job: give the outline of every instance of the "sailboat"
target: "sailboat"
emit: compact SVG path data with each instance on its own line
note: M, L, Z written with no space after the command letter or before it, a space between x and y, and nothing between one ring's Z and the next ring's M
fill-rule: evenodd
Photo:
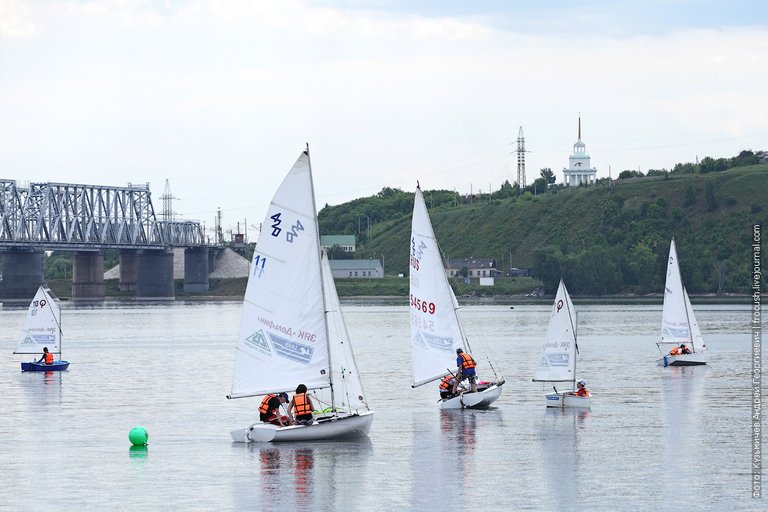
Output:
M463 331L457 312L459 305L445 274L439 248L420 188L416 188L412 222L410 261L410 311L413 387L424 385L446 376L456 369L456 348L471 353L471 347ZM440 409L486 408L500 397L504 380L499 379L491 363L494 380L489 382L477 382L477 392L464 392L459 395L439 400Z
M558 392L555 387L555 392L546 395L546 407L566 407L589 408L591 404L591 396L576 396L576 359L578 351L576 323L574 307L562 278L559 285L551 312L545 340L538 367L533 378L533 382L566 382L572 384L569 392Z
M49 353L61 355L61 314L59 306L43 286L40 286L29 306L25 320L20 333L15 354L33 354L40 356L43 352L43 348L47 348ZM50 364L44 362L21 362L21 371L62 371L67 369L70 363L59 359Z
M674 239L672 239L670 247L665 288L662 317L661 340L656 344L663 356L656 361L659 366L682 366L705 365L709 359L709 354L697 322L686 290L682 283ZM683 345L692 352L672 355L670 350Z
M253 255L243 305L230 398L240 398L294 391L299 384L305 384L313 403L324 412L315 415L312 425L281 426L259 422L230 433L235 442L269 442L327 440L360 437L369 433L374 415L366 401L327 257L321 253L309 151L306 147L274 195Z

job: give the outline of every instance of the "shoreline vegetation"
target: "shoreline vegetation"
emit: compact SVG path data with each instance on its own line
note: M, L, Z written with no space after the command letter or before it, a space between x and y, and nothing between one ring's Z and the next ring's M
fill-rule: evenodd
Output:
M451 282L460 303L464 305L491 304L523 305L528 304L550 304L553 297L543 293L540 281L529 277L515 278L496 278L496 286L480 286L475 283L470 284ZM408 277L386 276L382 279L341 279L335 281L340 298L345 303L386 304L399 305L408 303ZM242 302L247 278L226 279L211 279L209 291L202 293L183 292L183 280L176 280L176 299L137 299L134 291L120 291L117 280L105 280L107 301L139 302L155 300ZM624 294L608 295L585 295L572 297L575 303L590 304L662 304L663 292L643 295ZM709 293L690 296L693 304L749 304L752 300L752 295L731 293L719 294ZM66 279L48 280L48 285L59 300L71 301L71 279Z

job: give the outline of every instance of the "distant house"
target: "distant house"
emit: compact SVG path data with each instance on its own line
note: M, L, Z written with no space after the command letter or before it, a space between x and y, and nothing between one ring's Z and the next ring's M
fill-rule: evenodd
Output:
M356 252L356 244L355 235L321 235L320 239L321 249L330 249L335 246L339 246L344 252Z
M380 260L376 259L363 259L345 260L335 259L329 261L333 277L337 279L362 278L383 278L383 268Z
M497 264L495 259L474 258L469 259L449 259L446 263L446 267L445 271L447 277L453 277L462 275L463 270L469 278L493 277L499 276L503 273L497 269Z

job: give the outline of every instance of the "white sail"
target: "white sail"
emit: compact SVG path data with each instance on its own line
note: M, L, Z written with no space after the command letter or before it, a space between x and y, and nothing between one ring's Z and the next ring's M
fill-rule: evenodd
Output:
M415 195L412 224L410 255L410 317L413 373L414 386L425 384L447 374L449 368L455 368L456 348L466 348L456 309L456 301L446 277L439 249L421 191L417 188Z
M61 353L61 322L60 307L51 297L44 288L40 286L29 306L27 313L17 344L16 354L42 354L43 348L47 347L50 353Z
M539 364L534 377L533 381L562 382L575 382L576 346L576 338L574 318L575 314L573 305L564 283L561 279L550 315L548 327Z
M334 397L333 402L334 406L348 412L361 412L369 410L349 337L327 257L323 254L322 265L323 288L325 289L331 366ZM317 392L322 402L315 407L330 403L330 393L328 389Z
M687 291L684 287L683 293L684 292L685 303L687 312L687 318L690 325L691 337L691 350L694 352L700 351L705 348L704 346L703 337L698 325L696 318L687 293Z
M309 155L304 151L278 189L270 205L254 253L244 300L242 318L238 337L231 397L253 396L282 391L293 391L301 382L311 390L330 386L327 334L322 286L319 239Z
M691 344L691 339L686 308L685 295L678 263L674 239L671 242L668 263L663 306L662 317L661 343L680 344Z

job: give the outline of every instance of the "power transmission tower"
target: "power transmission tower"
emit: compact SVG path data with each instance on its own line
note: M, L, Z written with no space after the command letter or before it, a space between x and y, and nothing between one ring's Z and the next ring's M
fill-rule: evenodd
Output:
M522 125L519 130L517 141L517 183L522 188L526 188L525 156L525 142Z
M173 199L177 199L172 196L168 178L166 179L164 188L163 195L161 195L162 205L162 219L167 222L174 222L174 212L172 207L172 203Z

